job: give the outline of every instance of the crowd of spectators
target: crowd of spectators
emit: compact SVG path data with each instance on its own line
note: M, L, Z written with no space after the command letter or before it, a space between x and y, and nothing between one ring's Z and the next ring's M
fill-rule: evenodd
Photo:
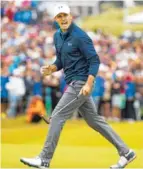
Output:
M11 118L15 117L19 114L27 113L27 122L32 121L32 114L45 114L45 111L49 116L66 88L66 84L64 80L64 75L62 71L56 72L51 76L41 77L40 70L40 66L48 64L52 64L56 58L55 53L55 49L53 43L53 36L56 27L49 16L47 12L43 11L42 14L36 11L36 7L40 1L21 1L19 3L13 2L2 3L1 18L2 31L1 42L2 47L1 54L1 113L6 115L6 117ZM106 34L100 30L95 33L88 31L87 32L93 41L96 50L100 58L101 63L92 95L98 108L98 112L106 118L110 120L118 121L126 119L127 120L141 120L142 116L143 102L143 32L135 32L128 31L124 32L122 36L116 37L112 35ZM80 116L77 112L77 117L81 117ZM36 119L35 121L40 121Z
M106 117L109 118L111 117L118 121L118 120L122 118L133 119L141 119L141 111L143 95L143 36L141 32L136 32L134 33L130 31L126 31L122 36L117 38L112 35L106 35L99 32L96 34L90 33L95 45L96 50L100 57L101 63L100 70L96 80L95 93L93 92L95 99L99 104L98 110Z

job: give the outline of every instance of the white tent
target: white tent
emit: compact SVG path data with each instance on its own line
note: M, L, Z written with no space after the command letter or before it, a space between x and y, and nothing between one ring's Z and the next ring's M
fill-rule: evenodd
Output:
M132 15L126 16L124 21L128 23L135 24L143 24L143 12L139 12L141 13L137 13Z

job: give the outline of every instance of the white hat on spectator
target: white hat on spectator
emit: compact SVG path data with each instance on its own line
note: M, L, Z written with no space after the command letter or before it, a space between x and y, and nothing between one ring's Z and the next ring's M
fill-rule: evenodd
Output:
M105 72L109 71L109 67L104 64L100 64L99 71Z
M123 77L125 73L123 72L125 71L120 70L116 70L115 74L116 74L117 77Z
M27 68L23 65L22 65L18 67L19 70L22 74L26 69Z
M21 72L18 68L14 70L13 73L14 76L20 76L21 74Z
M121 60L123 61L119 61L117 64L117 65L119 68L123 68L128 67L128 61L126 60Z
M70 9L68 5L66 4L59 4L55 6L54 13L54 19L58 14L63 13L70 14Z

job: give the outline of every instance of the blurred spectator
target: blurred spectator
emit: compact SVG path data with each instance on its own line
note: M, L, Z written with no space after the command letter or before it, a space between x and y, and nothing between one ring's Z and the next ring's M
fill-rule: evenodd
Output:
M125 79L125 89L126 99L126 103L125 112L126 112L125 114L125 118L129 119L136 120L136 115L134 105L135 98L135 94L136 90L134 81L133 80L133 76L130 74L126 76Z
M23 109L25 112L25 110L28 106L31 99L33 95L33 86L34 84L33 73L32 69L28 69L28 67L25 71L24 77L24 81L26 89L25 96L24 94L23 101Z
M124 92L124 85L122 81L123 79L123 72L121 70L117 70L115 73L115 79L112 83L111 96L112 94L112 116L115 121L120 121L121 119L121 109L123 109L123 102L122 104L123 99L122 99Z
M108 71L105 75L105 81L104 86L105 90L104 93L102 101L103 99L103 113L102 114L106 119L111 120L112 119L111 104L111 88L112 84L111 77L111 73L109 72Z
M24 81L21 76L22 76L20 71L19 69L15 69L12 76L9 78L9 82L6 85L6 87L8 91L8 96L9 104L8 111L7 113L8 117L15 117L17 115L17 111L18 105L21 105L22 97L24 96L25 92L25 86Z
M9 76L8 69L5 65L5 67L2 66L1 71L1 113L5 113L7 109L8 103L8 92L6 88L6 85L9 81Z
M2 112L7 112L7 102L9 103L8 116L15 116L17 113L16 108L21 100L24 107L23 113L29 105L31 98L38 95L42 97L46 108L47 114L50 115L52 110L55 106L62 93L65 91L66 87L62 71L58 74L54 75L51 77L42 78L39 73L40 66L53 63L56 57L55 48L53 45L53 35L58 25L51 20L50 15L44 6L42 11L40 8L40 1L29 1L22 0L18 1L2 1L1 8L1 31L2 29L1 43L2 47L1 52L2 74L1 75L1 90ZM101 63L99 73L96 78L96 82L92 93L99 113L107 118L114 117L115 120L121 120L125 118L128 119L128 118L140 120L142 116L141 110L143 110L143 32L136 32L126 31L119 37L110 34L106 34L99 30L98 29L96 33L91 31L87 32L92 39L96 50L100 57ZM16 70L20 70L20 75L13 75ZM127 78L130 73L133 79ZM22 86L16 88L17 85ZM12 85L16 83L16 86Z
M101 108L103 103L103 98L105 90L105 86L104 83L105 85L104 72L104 66L103 69L101 64L100 69L100 70L97 77L96 78L96 82L95 82L92 94L94 100L97 107L97 110L100 115L103 114L100 112L102 112Z
M41 120L41 115L45 115L46 111L42 98L39 96L33 96L31 99L27 109L26 110L26 121L29 122L37 123L38 122Z
M61 96L61 93L59 88L60 86L60 79L62 74L60 73L62 72L57 72L53 73L53 75L46 77L45 77L43 82L44 82L46 93L45 97L45 101L47 113L48 115L51 114L52 110L53 110L57 104ZM50 107L49 102L51 102L51 106ZM51 109L51 112L48 111L50 111ZM50 90L49 88L50 86Z
M42 95L42 83L40 75L40 73L36 71L32 72L34 73L34 79L33 77L34 82L33 87L33 95L43 96Z

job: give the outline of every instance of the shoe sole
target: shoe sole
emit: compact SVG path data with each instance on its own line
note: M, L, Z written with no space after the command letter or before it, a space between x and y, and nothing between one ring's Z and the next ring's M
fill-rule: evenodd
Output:
M131 162L137 157L136 154L133 156L133 159L132 157L124 167L126 166Z
M124 168L138 156L134 155L127 163L125 166L121 167L119 167L117 168L116 169L123 169ZM116 168L112 168L114 167L110 167L110 169L114 169Z
M38 166L32 165L28 163L21 159L20 158L20 163L21 161L24 165L28 165L30 167L41 168Z
M24 165L28 165L29 167L33 167L41 169L46 169L50 167L39 166L33 165L32 165L25 161L21 159L20 158L20 163L21 161Z

